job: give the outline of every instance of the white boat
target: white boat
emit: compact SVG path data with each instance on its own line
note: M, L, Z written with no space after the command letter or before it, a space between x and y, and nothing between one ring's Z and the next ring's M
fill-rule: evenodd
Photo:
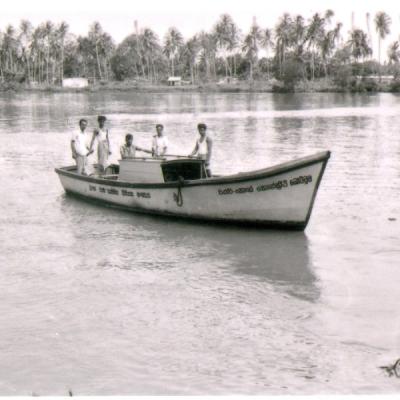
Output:
M161 159L145 158L123 159L107 168L105 175L94 174L89 176L77 174L75 165L55 169L66 192L93 201L136 212L217 222L243 224L277 228L304 230L310 218L315 199L330 153L326 151L271 167L254 171L223 176L207 177L203 161L190 158Z

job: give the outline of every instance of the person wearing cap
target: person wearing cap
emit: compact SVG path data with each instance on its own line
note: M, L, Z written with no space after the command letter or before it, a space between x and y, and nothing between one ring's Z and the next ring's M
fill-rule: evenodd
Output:
M139 147L133 144L133 135L128 133L125 137L125 144L120 147L120 151L121 157L122 159L135 157L136 150L145 152L151 154L153 152Z
M105 123L107 119L105 116L101 115L97 118L98 123L98 127L94 130L90 146L90 149L93 150L94 141L97 140L97 151L98 161L100 173L104 173L106 168L108 164L108 159L111 154L110 148L109 133L107 128L105 128Z
M197 140L194 148L192 152L189 156L190 157L197 155L198 158L205 161L205 165L207 176L211 177L210 161L212 153L212 140L207 134L207 126L203 123L199 123L197 127L200 136Z
M163 134L163 130L164 128L162 124L157 124L156 126L156 130L157 134L153 137L152 147L152 151L153 157L161 157L165 155L167 151L168 145L168 141L167 137Z

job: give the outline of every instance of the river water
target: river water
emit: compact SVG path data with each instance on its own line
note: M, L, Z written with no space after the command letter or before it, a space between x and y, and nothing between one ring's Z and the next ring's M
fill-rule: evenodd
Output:
M147 94L107 92L99 93L5 93L0 96L1 181L0 248L0 395L67 395L69 389L75 395L176 394L359 394L398 393L400 380L378 367L394 363L400 356L400 101L400 97L392 94L362 95L332 94L204 94L177 93ZM126 132L133 133L138 144L149 148L156 123L163 123L170 142L169 153L188 154L194 146L197 122L206 122L214 141L213 171L221 174L261 168L326 149L333 151L305 233L261 230L208 225L140 215L97 206L65 195L53 168L71 164L69 140L79 118L88 117L91 132L98 114L108 115L114 162Z

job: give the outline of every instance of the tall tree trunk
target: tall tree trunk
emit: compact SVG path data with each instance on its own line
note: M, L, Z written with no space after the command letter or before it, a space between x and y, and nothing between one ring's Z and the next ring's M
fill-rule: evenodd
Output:
M214 55L213 58L213 65L214 79L216 82L216 75L217 77L216 68L216 60Z
M142 73L143 78L146 79L145 65L144 64L142 57L140 57L140 61Z
M12 52L11 47L8 52L8 68L12 73L13 71L13 67L12 56Z
M60 74L61 84L62 84L64 77L64 44L62 41L61 52L61 69Z
M54 84L55 80L56 72L56 64L57 63L53 62L51 67L52 67L51 83L52 84Z
M96 56L97 64L99 76L99 79L102 80L102 75L100 61L98 51L97 40L95 46Z
M146 62L147 74L147 78L151 83L152 81L152 79L150 65L149 59L150 58L146 57Z
M314 77L315 73L314 74L315 69L314 58L314 51L312 51L311 54L311 75L312 81L314 81Z
M41 59L41 55L39 51L38 60L38 82L40 85L42 81L41 68L42 61Z
M194 84L194 77L193 64L194 63L190 62L190 70L191 80L191 84Z
M223 51L223 56L225 63L225 78L229 77L228 76L228 58L225 48Z
M102 65L103 75L103 80L107 81L107 76L106 61L107 60L103 59L101 65Z
M49 50L49 45L47 49L46 60L46 81L48 85L49 83L49 57L50 59Z
M29 58L30 57L26 57L27 66L28 76L28 83L30 83L31 79L30 63Z
M379 72L378 70L379 76L379 82L381 82L381 38L379 35L378 40L378 51L379 67Z
M208 56L206 56L206 79L209 80L211 76L211 74L210 61Z
M136 74L136 78L139 78L139 69L136 61L135 60L134 65Z
M157 75L154 61L153 56L151 59L153 74L154 78L154 82L157 82L158 80L158 79Z

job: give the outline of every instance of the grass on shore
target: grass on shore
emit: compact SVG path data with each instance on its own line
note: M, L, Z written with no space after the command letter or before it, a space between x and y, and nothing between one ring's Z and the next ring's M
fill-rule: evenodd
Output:
M231 83L220 83L212 82L193 85L187 84L176 86L169 86L165 84L133 81L118 81L100 82L90 85L85 88L65 88L59 85L38 84L34 85L30 85L26 83L8 82L0 83L0 91L11 91L20 92L24 91L39 92L86 92L109 91L131 91L155 93L164 92L255 92L329 92L387 92L400 91L400 82L385 83L373 84L362 82L354 83L347 87L341 87L335 84L333 80L324 78L311 81L300 81L294 86L289 88L285 87L284 83L275 79L265 80L244 80Z

